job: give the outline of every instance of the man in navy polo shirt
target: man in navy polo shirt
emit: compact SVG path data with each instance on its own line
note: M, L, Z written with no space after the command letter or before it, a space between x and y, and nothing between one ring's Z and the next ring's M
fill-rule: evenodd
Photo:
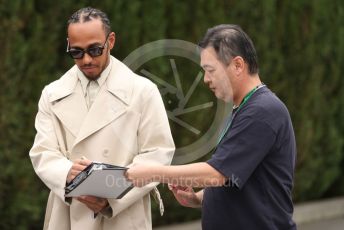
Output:
M175 166L149 165L137 165L127 170L127 176L135 185L140 186L154 181L164 183L171 183L170 187L176 198L184 207L202 207L202 229L206 229L281 230L295 230L296 226L292 219L293 212L292 193L294 171L296 155L296 146L294 133L289 113L283 102L262 83L258 74L258 65L256 52L253 43L246 33L238 25L219 25L208 30L200 45L201 49L201 65L205 72L204 81L214 93L217 98L226 102L233 101L234 108L212 157L206 162ZM203 187L204 189L196 193L191 187Z

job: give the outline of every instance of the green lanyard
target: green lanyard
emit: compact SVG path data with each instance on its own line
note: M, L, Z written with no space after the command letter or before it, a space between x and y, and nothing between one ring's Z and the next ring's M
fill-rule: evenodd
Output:
M262 84L258 86L257 86L248 93L244 98L240 104L237 108L237 110L232 112L232 116L226 127L223 131L217 143L217 145L219 144L227 132L234 118L235 114L237 114L239 111L247 102L258 89L266 85Z

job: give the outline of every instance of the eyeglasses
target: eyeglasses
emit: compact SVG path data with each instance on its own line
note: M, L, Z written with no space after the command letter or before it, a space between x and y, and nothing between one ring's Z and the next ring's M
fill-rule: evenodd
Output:
M102 46L98 46L90 47L86 49L74 48L70 48L70 44L68 38L67 39L68 43L66 52L74 59L82 59L86 52L89 56L93 57L97 57L102 55L103 53L103 49L104 49L108 39L110 32L107 36L105 41L103 45Z

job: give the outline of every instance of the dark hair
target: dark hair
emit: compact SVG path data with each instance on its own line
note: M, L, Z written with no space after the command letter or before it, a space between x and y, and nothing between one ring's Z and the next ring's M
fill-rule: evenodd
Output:
M98 9L88 7L80 9L74 13L73 14L69 19L67 23L67 30L69 26L69 25L73 23L79 23L86 22L90 21L94 19L100 19L102 22L105 33L106 34L110 33L111 32L111 28L110 21L107 15L103 12Z
M252 41L246 33L238 25L226 24L222 24L224 25L219 25L212 28L208 29L205 35L199 44L201 48L213 47L217 54L219 60L224 64L228 65L232 58L237 56L241 56L248 65L250 75L251 74L258 73L258 60L255 48Z

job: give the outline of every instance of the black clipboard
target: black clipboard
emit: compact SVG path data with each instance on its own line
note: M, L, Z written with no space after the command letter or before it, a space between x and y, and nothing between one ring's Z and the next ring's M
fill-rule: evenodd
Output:
M65 197L76 197L84 195L89 195L104 198L109 198L120 199L128 192L133 188L133 184L125 178L124 174L127 169L126 167L117 166L103 163L99 163L93 162L88 166L81 172L70 182L66 185L65 190Z

